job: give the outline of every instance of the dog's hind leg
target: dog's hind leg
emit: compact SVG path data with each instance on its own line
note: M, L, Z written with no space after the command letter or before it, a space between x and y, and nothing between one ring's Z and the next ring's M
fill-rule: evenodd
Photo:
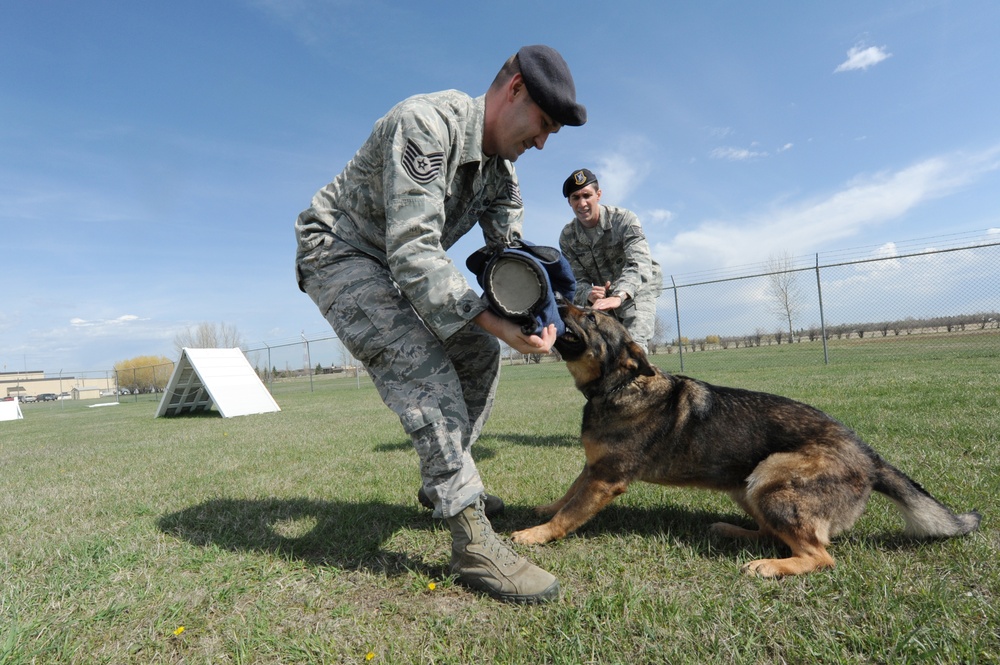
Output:
M774 454L761 463L748 478L740 503L761 527L761 531L779 539L792 550L789 558L755 560L742 567L745 573L766 577L796 575L834 566L834 558L826 551L832 536L850 527L863 510L870 492L870 477L862 466L849 463L822 450L803 450L793 453Z
M770 537L772 534L766 532L760 529L754 530L741 527L724 522L718 522L711 524L710 529L711 533L728 538L739 538L757 540Z
M758 522L759 528L755 530L745 528L722 522L713 523L710 528L712 533L731 538L744 538L754 540L777 538L789 546L792 551L792 556L784 559L761 559L750 562L741 567L744 573L765 577L776 577L801 574L820 568L833 567L835 562L826 550L826 545L830 542L827 535L829 528L818 529L808 524L793 527L786 531L777 531L767 522L767 512L750 502L745 492L733 492L730 497ZM766 496L763 504L767 505L768 501Z
M826 544L820 539L819 534L814 533L800 540L791 534L777 533L776 535L792 549L792 557L780 559L761 559L750 562L741 567L744 573L765 577L777 577L804 574L818 569L834 567L835 563L833 557L826 551Z
M725 522L719 522L713 523L710 527L710 532L717 535L729 538L739 538L755 540L775 537L768 527L758 521L759 528L755 530L741 527ZM753 516L753 510L747 502L745 490L731 491L729 495L748 515Z

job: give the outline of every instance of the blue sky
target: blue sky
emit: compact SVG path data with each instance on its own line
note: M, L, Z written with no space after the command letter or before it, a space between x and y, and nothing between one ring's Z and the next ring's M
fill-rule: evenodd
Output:
M525 44L547 43L562 51L591 118L583 128L566 128L517 161L526 215L525 237L551 245L571 216L560 187L569 172L584 165L599 174L605 203L629 207L639 215L664 274L678 276L760 263L776 252L798 256L857 247L881 252L890 243L967 232L995 233L1000 224L1000 4L991 0L888 2L694 2L544 3L408 3L373 0L290 0L139 3L49 1L0 4L0 266L0 364L3 370L99 370L136 355L172 355L175 334L202 321L234 325L251 347L329 333L329 327L293 279L295 217L354 154L378 117L408 95L450 88L481 95L506 57ZM481 243L476 231L451 252L459 264Z

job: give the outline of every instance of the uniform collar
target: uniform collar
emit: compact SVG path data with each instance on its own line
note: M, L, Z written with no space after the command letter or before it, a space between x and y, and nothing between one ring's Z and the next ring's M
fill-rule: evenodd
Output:
M465 138L461 158L461 163L477 162L484 163L489 159L483 152L483 136L485 121L485 95L473 99L473 109L465 126Z
M600 211L599 222L593 229L598 229L603 233L611 230L610 218L606 205L599 204ZM574 216L575 230L578 236L584 238L588 238L588 229L583 226Z

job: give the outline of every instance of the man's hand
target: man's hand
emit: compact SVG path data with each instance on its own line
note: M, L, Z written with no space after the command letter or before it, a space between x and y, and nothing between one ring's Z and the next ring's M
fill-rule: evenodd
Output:
M550 324L544 328L541 335L525 335L518 324L498 316L489 310L485 310L473 319L482 328L504 342L516 351L526 354L547 354L551 349L557 336L554 324Z
M611 310L619 308L625 301L620 296L608 294L611 289L611 282L606 282L604 286L593 286L588 297L591 303L592 308L596 310Z
M619 308L623 304L623 300L620 296L612 296L599 299L592 303L592 308L595 310L611 310Z
M611 287L611 282L606 282L604 286L593 285L588 296L590 303L596 307L596 303L600 300L607 298Z

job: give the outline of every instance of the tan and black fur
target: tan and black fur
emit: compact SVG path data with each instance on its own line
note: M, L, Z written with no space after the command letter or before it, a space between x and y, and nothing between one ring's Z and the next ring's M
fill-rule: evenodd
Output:
M851 527L862 513L873 490L885 495L902 511L908 534L921 537L948 537L966 534L978 528L981 516L975 511L956 515L898 469L889 464L847 427L811 406L775 395L716 386L680 375L670 375L651 365L640 347L631 341L623 326L607 314L564 304L560 309L567 331L555 343L579 389L586 397L581 436L586 458L583 470L561 500L535 509L539 515L553 515L549 522L513 533L514 542L535 545L564 537L581 526L637 480L667 485L692 486L725 492L757 522L757 531L723 523L712 524L712 531L723 536L779 539L792 550L790 558L752 560L743 571L767 577L800 574L835 565L827 549L831 538Z

